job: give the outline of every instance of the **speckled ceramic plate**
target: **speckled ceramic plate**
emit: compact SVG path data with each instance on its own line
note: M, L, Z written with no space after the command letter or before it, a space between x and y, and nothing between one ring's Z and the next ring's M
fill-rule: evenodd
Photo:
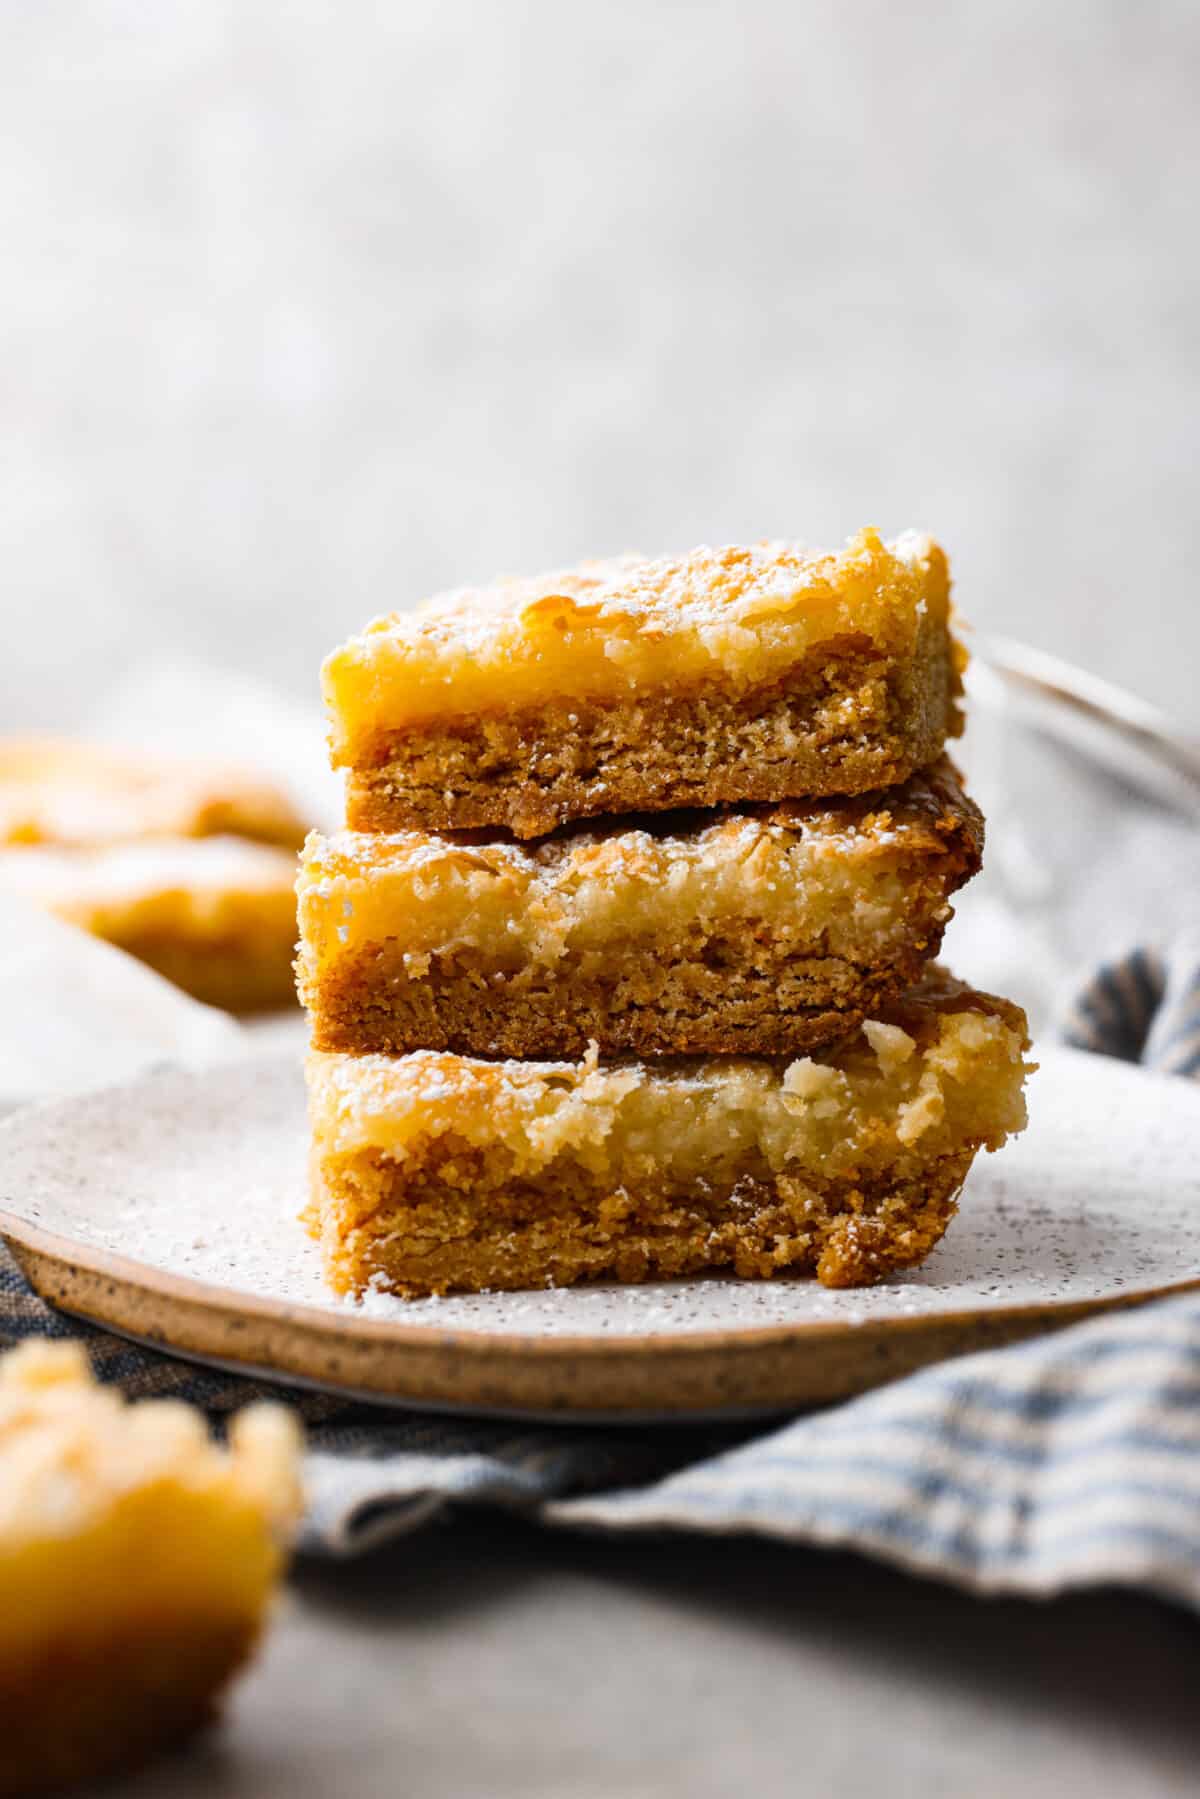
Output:
M605 1286L412 1302L376 1297L361 1305L333 1299L323 1287L315 1249L299 1223L306 1148L302 1077L294 1058L272 1054L203 1074L164 1072L130 1086L25 1112L0 1126L0 1227L39 1292L66 1309L187 1356L373 1399L439 1408L600 1418L760 1411L849 1395L942 1357L1012 1340L1110 1307L1200 1285L1200 1088L1061 1050L1045 1054L1031 1092L1031 1128L1020 1141L976 1164L948 1237L923 1268L870 1291L827 1292L807 1278L758 1283L713 1279L627 1288Z

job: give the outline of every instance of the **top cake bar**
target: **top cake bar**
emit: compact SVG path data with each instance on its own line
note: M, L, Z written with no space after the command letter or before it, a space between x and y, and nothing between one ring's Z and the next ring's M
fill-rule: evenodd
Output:
M875 530L863 530L839 553L775 543L695 552L652 562L631 557L440 596L416 611L381 617L329 657L322 670L334 765L347 769L347 825L359 830L507 828L520 838L536 837L570 820L600 815L864 792L894 785L935 759L948 736L959 734L962 651L950 633L949 578L945 554L929 536L910 532L886 545Z

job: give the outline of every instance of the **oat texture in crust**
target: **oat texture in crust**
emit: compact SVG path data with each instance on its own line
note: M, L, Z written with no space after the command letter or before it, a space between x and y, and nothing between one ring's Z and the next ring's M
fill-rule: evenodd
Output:
M196 998L238 1013L294 1005L293 961L295 944L295 856L287 850L235 837L157 838L107 846L24 845L0 849L0 892L18 895L137 957Z
M328 658L323 671L334 763L347 768L347 822L360 830L508 828L521 837L537 836L572 818L863 791L895 784L932 761L961 724L958 706L962 652L951 636L946 557L931 539L912 532L889 545L865 530L840 553L781 544L695 551L683 558L647 562L632 558L446 596L413 613L385 616Z
M948 761L899 788L850 800L793 802L720 814L660 814L603 829L575 828L531 846L510 842L467 843L428 833L311 835L299 879L299 988L313 1020L313 1046L321 1050L402 1054L420 1048L502 1057L579 1057L593 1041L602 1054L800 1053L856 1028L864 1016L911 984L939 947L953 892L979 868L984 823Z
M95 847L144 839L233 835L296 850L307 828L285 793L272 782L244 768L217 760L177 758L66 739L31 738L0 739L0 843Z
M371 1285L404 1294L532 1287L606 1276L629 1282L722 1269L758 1279L782 1270L816 1273L827 1286L863 1285L924 1259L954 1213L957 1193L978 1147L996 1148L1024 1124L1025 1018L1011 1003L975 992L939 970L839 1045L812 1057L661 1062L490 1062L425 1051L400 1058L312 1053L309 1060L313 1186L308 1215L334 1289L360 1294Z
M225 1686L253 1648L282 1570L285 1544L299 1513L299 1439L291 1414L276 1406L253 1406L234 1419L227 1449L215 1446L199 1413L177 1401L149 1401L131 1405L91 1381L84 1352L78 1345L35 1343L0 1361L0 1797L47 1793L80 1781L126 1771L209 1720Z

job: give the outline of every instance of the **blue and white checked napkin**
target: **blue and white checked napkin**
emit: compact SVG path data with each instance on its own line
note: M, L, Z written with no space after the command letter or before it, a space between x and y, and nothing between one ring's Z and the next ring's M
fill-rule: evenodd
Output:
M850 1548L977 1591L1045 1596L1083 1585L1133 1585L1200 1608L1200 1294L1100 1319L1023 1345L955 1360L839 1406L764 1428L607 1429L522 1426L348 1407L332 1398L286 1395L303 1413L309 1430L309 1506L301 1547L313 1554L350 1555L430 1521L454 1505L500 1505L560 1527L754 1533L794 1542ZM1064 1033L1074 1045L1200 1078L1200 955L1185 947L1169 957L1139 951L1101 971L1077 1001ZM197 1369L63 1319L31 1292L6 1252L0 1249L0 1344L32 1335L84 1335L98 1371L134 1396L175 1394L203 1405L217 1418L267 1390L261 1384Z

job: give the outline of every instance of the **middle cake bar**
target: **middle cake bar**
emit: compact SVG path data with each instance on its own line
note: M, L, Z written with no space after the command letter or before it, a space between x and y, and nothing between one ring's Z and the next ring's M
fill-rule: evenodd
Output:
M948 759L897 788L852 799L620 820L605 828L575 828L532 845L465 841L422 832L309 836L299 882L299 989L312 1015L314 1048L322 1051L402 1054L423 1049L502 1058L577 1056L594 1042L602 1055L801 1053L856 1027L876 1006L908 986L938 949L953 894L979 868L984 824Z

